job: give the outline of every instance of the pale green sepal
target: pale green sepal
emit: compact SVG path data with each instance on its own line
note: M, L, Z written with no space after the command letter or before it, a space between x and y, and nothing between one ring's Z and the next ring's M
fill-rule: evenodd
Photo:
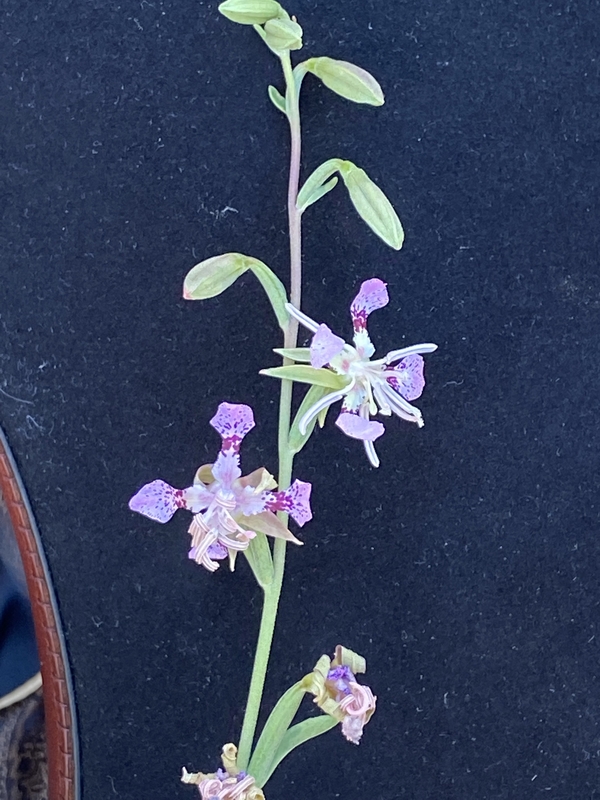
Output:
M374 77L367 71L351 63L326 57L310 58L304 64L306 69L321 79L324 84L331 90L343 97L354 102L379 106L383 105L384 97L381 87Z
M208 299L219 295L247 271L248 266L243 255L236 253L228 253L210 258L194 266L187 275L184 281L183 295L185 299L195 300L200 299Z
M185 299L194 300L200 300L212 298L220 294L231 285L243 274L249 270L253 272L263 287L270 301L280 326L285 333L287 329L289 317L286 309L287 295L285 288L280 280L267 265L257 259L238 253L228 253L205 260L193 267L187 275L184 281L183 295Z
M330 389L339 391L345 388L351 380L347 375L339 375L327 369L317 369L311 366L303 365L291 365L260 370L260 374L285 380L292 380L301 383L306 383L326 387Z
M310 352L310 348L306 347L301 347L297 348L274 348L274 352L286 358L299 362L310 363L311 357Z
M321 716L310 718L290 727L283 737L273 759L270 770L263 783L259 785L261 789L271 776L277 767L286 756L296 748L307 741L329 731L338 724L338 720L328 715L321 715Z
M350 162L342 162L340 172L347 188L352 202L358 213L366 223L383 241L394 249L399 250L402 246L404 238L404 232L399 219L390 202L382 191L368 176L365 171L359 168Z
M366 662L365 658L348 648L338 645L336 648L334 658L332 662L332 666L347 665L354 674L361 674L366 672Z
M299 192L296 205L299 211L303 211L319 197L313 198L315 194L330 177L337 171L342 169L343 164L348 163L337 158L333 158L325 162L315 169L303 185Z
M290 19L277 18L268 20L264 25L265 41L274 52L282 52L292 50L297 50L302 48L302 36L303 32L301 26L296 22Z
M270 99L275 107L284 114L287 115L285 98L281 94L273 85L269 85L268 90L268 94Z
M326 419L330 406L326 406L325 408L321 410L317 416L318 423L320 428L322 429L324 427Z
M302 434L299 429L299 422L307 411L317 402L323 398L330 390L326 387L313 385L307 391L295 417L289 433L289 448L292 453L297 454L302 449L312 433L315 427L316 421L316 417L311 420L308 425L305 434Z
M304 209L318 201L322 197L333 189L337 185L338 181L338 177L334 175L334 177L314 191L310 198L305 202L304 206L301 210L303 211Z
M272 583L274 574L272 557L271 552L266 536L261 532L257 532L257 535L251 540L247 549L243 552L250 566L259 585L264 589Z
M218 6L219 12L231 21L241 24L251 25L264 24L269 20L278 17L282 9L279 3L274 0L226 0Z
M253 776L258 787L263 786L272 771L271 766L275 754L285 734L292 722L297 712L305 692L300 681L289 688L278 701L266 722L248 766L248 773Z

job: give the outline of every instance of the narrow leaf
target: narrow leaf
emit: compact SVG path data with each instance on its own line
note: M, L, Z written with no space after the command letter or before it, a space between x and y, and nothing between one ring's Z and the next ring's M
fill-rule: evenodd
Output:
M327 369L316 369L310 366L304 365L291 365L260 370L260 374L285 380L292 380L301 383L307 383L326 387L333 390L340 390L347 386L350 380L348 376L338 375L332 371Z
M287 730L274 756L269 773L265 777L264 781L260 786L261 789L271 776L277 767L286 756L296 748L307 741L329 731L339 723L336 719L327 715L321 715L321 716L310 718L293 726Z
M301 362L310 363L311 358L310 353L310 348L306 347L300 347L298 348L274 348L274 352L284 357L297 362Z
M387 244L398 251L401 247L404 239L404 233L399 219L391 204L383 192L368 176L365 171L346 161L340 171L350 196L351 201L359 214L369 227Z
M353 102L380 106L385 102L381 87L374 77L367 71L351 63L326 57L311 58L304 63L306 69L321 79L326 86L337 94Z
M269 97L276 108L284 114L286 114L286 103L285 99L277 89L273 86L269 85L268 89L268 93Z
M313 385L307 391L295 417L290 430L289 439L289 447L291 452L296 454L302 449L314 430L316 418L311 421L308 426L305 434L301 434L299 428L299 421L308 410L328 393L329 389L323 386Z
M275 706L266 722L250 761L247 772L254 777L257 785L261 787L271 773L271 764L274 756L285 734L292 722L297 712L305 692L299 681L285 692Z
M270 300L273 310L277 318L279 325L285 334L289 320L289 316L285 306L288 301L286 289L281 281L270 268L262 262L255 259L249 259L249 267L258 279Z
M335 158L325 162L315 169L306 181L299 192L297 200L297 208L302 211L315 200L311 199L316 191L337 171L341 168L344 162L339 159Z
M247 549L243 552L253 572L258 583L263 589L272 583L274 574L272 557L270 548L265 533L257 532L257 535L251 540Z

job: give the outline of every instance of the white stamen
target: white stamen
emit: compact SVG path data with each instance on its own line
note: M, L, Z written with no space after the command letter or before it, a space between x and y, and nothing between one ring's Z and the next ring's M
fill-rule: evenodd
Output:
M393 411L403 419L417 423L418 427L423 427L422 415L419 409L413 406L404 399L399 393L395 392L387 382L383 382L380 387L386 398L389 402Z
M303 325L309 330L314 333L316 332L319 326L318 324L290 303L286 303L285 307L289 314L295 318Z
M348 394L355 384L353 379L348 386L341 390L328 394L311 406L308 410L302 417L299 422L299 430L301 435L305 435L307 430L308 425L323 409L327 408L336 401L341 399Z
M418 354L424 354L431 353L438 349L438 345L431 343L423 343L396 350L390 352L382 359L370 363L374 365L385 364L389 364L409 355Z
M368 458L371 464L374 468L378 468L380 464L380 461L377 455L373 442L369 441L363 441L364 447Z
M391 408L379 386L375 383L372 387L375 398L380 407L379 409L380 413L386 416L390 416L392 412Z

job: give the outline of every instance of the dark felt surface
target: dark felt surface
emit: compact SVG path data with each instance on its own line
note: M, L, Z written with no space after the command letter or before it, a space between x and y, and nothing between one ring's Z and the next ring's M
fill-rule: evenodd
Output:
M423 431L393 420L379 448L383 466L372 471L361 448L329 425L298 457L296 475L314 482L314 522L302 532L307 546L291 553L267 694L269 702L340 641L366 655L379 707L358 749L333 732L293 755L268 786L268 798L445 798L598 798L600 687L597 677L600 549L598 512L600 279L598 275L599 37L597 3L456 0L325 2L298 0L292 8L305 28L305 55L324 54L358 63L379 77L388 101L382 109L353 106L308 77L302 102L305 143L304 173L332 155L352 159L367 170L395 203L408 235L400 255L388 249L361 224L340 187L305 215L305 311L348 335L347 307L361 280L377 275L388 282L392 303L372 317L372 336L381 351L431 339L441 346L428 360ZM276 385L257 370L278 363L269 350L281 342L260 289L251 277L203 306L181 300L181 279L194 262L224 251L242 249L286 275L285 192L288 146L285 122L266 99L267 83L281 84L277 64L253 32L220 18L214 2L4 2L3 11L1 168L3 173L0 418L17 456L44 539L66 627L80 714L85 798L192 798L194 790L178 784L179 769L214 769L221 744L238 736L259 611L259 595L245 566L211 576L187 561L186 518L161 527L127 512L129 494L156 476L182 486L218 451L218 437L206 424L221 400L252 403L259 424L245 442L244 468L275 467Z

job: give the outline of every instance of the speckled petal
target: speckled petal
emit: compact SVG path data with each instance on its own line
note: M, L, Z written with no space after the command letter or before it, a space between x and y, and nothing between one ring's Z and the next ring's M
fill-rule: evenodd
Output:
M186 507L183 491L175 488L162 480L156 480L143 486L129 501L129 508L155 521L162 523L168 522L178 508Z
M336 425L347 435L353 438L365 441L373 441L380 437L385 431L384 425L380 422L364 419L357 414L343 411L336 421Z
M367 318L371 312L387 305L389 301L389 297L385 283L381 280L377 278L373 278L362 283L360 290L351 305L351 314L355 332L366 329Z
M341 353L344 347L345 343L343 339L335 335L327 325L320 324L311 342L310 349L311 365L316 368L321 368L330 362L337 355Z
M272 511L286 511L296 521L298 525L302 526L312 519L312 513L310 505L310 497L312 486L310 483L296 480L289 488L282 492L270 493L266 504L268 509Z
M211 426L220 434L223 440L223 449L232 449L238 453L240 444L244 437L255 426L253 411L249 406L242 404L237 404L221 403L216 414L210 421Z
M392 370L385 370L384 375L392 388L407 400L415 400L421 396L425 383L423 371L424 365L424 359L419 355L409 355L396 364Z

